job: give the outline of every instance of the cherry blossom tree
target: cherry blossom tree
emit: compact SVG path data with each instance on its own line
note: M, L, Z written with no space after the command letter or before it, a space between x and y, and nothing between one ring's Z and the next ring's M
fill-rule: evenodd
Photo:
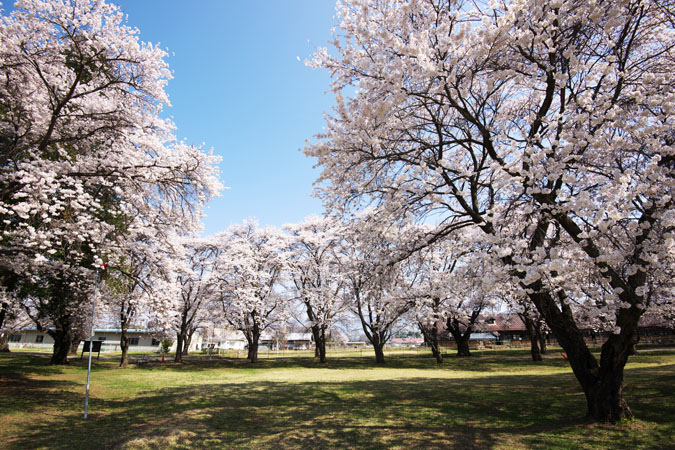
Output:
M418 274L414 289L414 295L416 299L415 310L418 324L437 361L442 362L439 339L441 331L447 331L453 338L457 346L457 356L470 356L469 342L472 332L483 328L485 317L484 313L495 305L496 297L492 291L495 285L495 274L490 272L490 266L483 263L478 237L475 232L466 229L455 234L453 238L438 242L419 251L409 258L415 266L415 270Z
M246 221L242 224L231 226L228 231L216 236L215 240L219 241L220 253L218 259L218 295L221 300L225 319L230 325L244 334L248 344L248 359L253 363L257 361L260 335L279 318L283 319L283 313L286 308L288 300L282 291L283 280L288 264L288 239L279 229L271 227L259 228L255 221Z
M344 308L341 293L344 281L335 253L341 242L339 227L334 219L311 216L299 224L285 225L284 228L290 235L291 240L289 258L289 277L298 298L304 305L316 346L316 355L321 363L326 363L326 344L327 332Z
M202 204L221 189L214 164L219 160L200 149L175 140L173 123L160 117L163 106L169 104L164 88L171 75L164 59L166 52L155 46L139 42L138 31L124 24L122 11L105 1L81 0L64 1L29 0L16 2L13 13L0 18L0 64L3 76L0 85L0 260L4 281L19 276L24 293L39 309L38 327L43 321L56 341L52 363L64 364L73 338L72 327L92 298L96 267L105 259L114 263L124 240L135 241L135 233L161 234L168 225L184 232L196 228Z
M470 356L469 342L471 335L474 331L479 331L484 328L485 321L484 313L494 305L495 299L494 295L486 289L481 279L484 274L476 270L476 266L461 267L456 276L457 281L453 285L453 290L446 311L446 328L457 343L457 356Z
M508 309L508 311L502 315L507 321L519 319L525 327L527 333L530 341L530 346L532 361L537 362L542 361L542 354L547 353L547 349L546 334L548 329L543 318L526 296L515 294L502 293L499 296ZM579 314L576 319L581 322Z
M328 117L326 131L305 150L323 166L324 200L354 206L372 201L402 216L438 219L436 241L468 225L484 232L503 266L536 308L567 353L572 369L586 396L588 416L600 421L615 421L633 416L622 395L623 369L638 338L637 325L654 298L668 297L667 282L673 274L673 191L675 160L673 141L673 78L675 37L672 4L653 0L610 2L519 0L484 3L447 0L343 0L338 7L341 23L334 43L337 57L320 48L311 64L330 70L338 100L335 114ZM585 302L587 310L611 323L612 332L603 345L599 361L588 349L571 304ZM586 296L569 281L569 274L581 265L594 274L605 299L598 303L598 295ZM354 93L346 100L341 92Z
M411 292L414 281L407 277L403 266L397 264L395 256L400 250L396 247L401 241L401 230L395 226L383 227L376 212L367 211L343 228L344 245L340 246L339 255L342 274L345 278L344 297L350 308L359 319L364 333L374 349L377 364L385 364L384 347L392 336L395 326L404 315L410 311L414 303L414 297Z
M138 239L125 251L124 255L110 271L102 284L101 295L103 310L113 318L112 323L121 330L120 339L121 358L119 367L128 367L129 338L127 332L130 327L139 323L153 323L156 332L168 329L177 308L177 300L180 295L176 281L176 266L172 259L175 254L170 242L157 240L147 236L143 239ZM158 324L165 324L161 329L157 330ZM173 245L179 245L180 241L176 239ZM166 247L162 248L163 243Z
M182 259L182 263L177 263L177 283L180 290L177 305L174 327L176 334L176 345L175 362L181 362L183 355L187 355L194 333L204 326L205 322L214 317L218 301L217 293L218 279L218 260L220 253L219 247L209 238L187 238L182 241L183 246L182 251L177 252L176 258Z
M525 326L530 340L531 352L532 360L536 362L538 361L542 361L542 355L547 353L546 333L547 327L541 315L536 309L532 307L531 303L525 302L523 303L529 308L525 308L518 315Z
M20 304L15 299L11 298L13 294L5 289L0 287L0 352L10 352L9 343L9 337L16 332L30 323L30 319L23 311Z
M412 281L410 294L414 301L413 315L418 327L438 364L442 364L443 360L442 350L440 344L442 334L446 327L446 302L448 298L447 291L452 288L452 275L464 250L462 247L458 253L453 253L448 241L444 241L439 244L423 248L407 256L401 263Z

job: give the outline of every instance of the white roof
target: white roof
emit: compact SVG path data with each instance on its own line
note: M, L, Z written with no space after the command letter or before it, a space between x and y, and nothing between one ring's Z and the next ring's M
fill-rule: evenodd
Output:
M312 339L312 334L310 333L300 333L294 332L296 333L290 333L286 336L286 340L291 341L303 341L301 340L311 341Z
M470 340L496 340L495 336L489 333L472 333L470 337Z

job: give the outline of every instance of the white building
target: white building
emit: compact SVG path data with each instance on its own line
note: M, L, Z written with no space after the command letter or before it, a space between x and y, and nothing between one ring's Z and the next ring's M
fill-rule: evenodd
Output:
M246 340L242 332L238 331L229 330L221 328L214 328L201 340L201 348L207 348L229 350L244 350L247 344Z
M15 333L9 337L9 344L10 348L39 348L52 349L54 342L50 335L44 331L39 331L35 328L25 328ZM156 332L152 330L142 329L130 329L126 331L129 339L129 352L159 352L161 349L161 343L162 337ZM101 352L121 352L120 345L121 329L95 329L94 334L94 340L103 342L101 348ZM202 336L198 333L194 333L189 350L192 351L198 350L202 345ZM81 342L78 351L82 350L85 343ZM175 351L176 344L174 343L169 351Z

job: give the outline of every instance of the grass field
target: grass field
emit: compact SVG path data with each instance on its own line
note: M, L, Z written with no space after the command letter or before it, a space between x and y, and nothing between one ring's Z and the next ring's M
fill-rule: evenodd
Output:
M592 424L585 420L585 400L567 363L559 357L532 364L526 351L486 352L464 360L449 356L441 367L427 354L391 354L385 366L376 366L371 355L333 358L324 367L308 357L265 358L253 365L242 359L225 358L189 361L182 365L154 362L143 366L118 369L116 360L94 361L89 420L82 420L87 361L74 359L70 367L48 366L48 355L36 352L0 354L0 449L74 449L116 448L133 449L250 448L543 448L610 448L614 449L675 448L675 349L643 352L631 359L625 374L625 396L637 419L620 425Z

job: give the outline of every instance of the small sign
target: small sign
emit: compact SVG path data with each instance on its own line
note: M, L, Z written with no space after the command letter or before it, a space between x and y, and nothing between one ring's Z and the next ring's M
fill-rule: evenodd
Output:
M101 358L100 357L100 354L101 348L103 341L93 341L92 344L92 352L97 353L98 353L97 359ZM80 359L82 359L83 355L85 352L89 352L90 348L90 341L88 340L83 342L85 343L84 344Z

